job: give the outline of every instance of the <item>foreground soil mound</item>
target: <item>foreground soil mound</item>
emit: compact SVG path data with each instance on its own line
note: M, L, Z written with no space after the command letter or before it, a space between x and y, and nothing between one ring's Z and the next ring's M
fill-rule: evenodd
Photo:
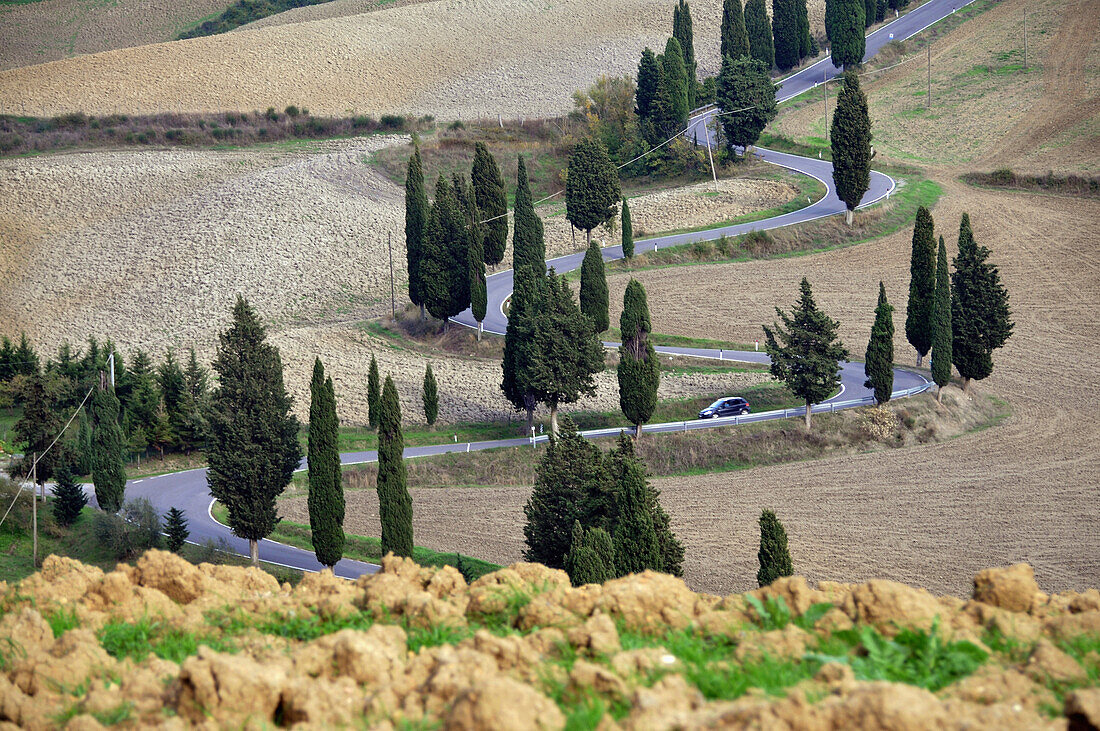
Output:
M753 592L723 597L693 593L677 578L650 572L574 589L563 572L532 564L516 564L468 584L454 568L429 569L388 556L380 573L348 583L327 572L308 576L294 589L255 569L191 564L168 552L150 551L136 563L106 574L67 558L47 557L41 572L12 587L0 582L0 720L29 728L98 728L101 724L224 727L267 725L480 729L761 727L776 728L1098 728L1100 719L1100 591L1041 594L1029 565L979 572L971 600L941 597L888 580L856 585L824 582L814 589L797 576Z

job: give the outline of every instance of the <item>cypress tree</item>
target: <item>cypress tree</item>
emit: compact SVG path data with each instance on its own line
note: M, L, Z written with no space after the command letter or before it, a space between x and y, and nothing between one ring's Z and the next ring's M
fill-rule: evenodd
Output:
M475 155L471 175L471 181L477 208L483 219L487 220L482 246L483 263L494 267L502 261L506 248L508 233L507 202L505 182L495 159L482 141L475 144Z
M422 397L426 420L429 426L433 426L437 418L439 405L437 383L430 363L427 363L423 382Z
M865 3L869 0L826 0L825 27L832 49L832 60L835 67L849 69L861 64L865 51L865 38L866 18Z
M585 532L585 543L593 552L599 561L597 568L602 565L605 578L593 577L589 583L603 582L616 577L616 563L612 539L609 533L602 527L589 527Z
M757 577L759 585L763 587L768 586L780 577L793 575L793 569L788 547L788 539L784 528L773 511L763 510L759 520L761 536L758 557L760 566Z
M874 24L876 16L878 3L877 0L865 0L864 4L865 24L865 28Z
M526 411L527 433L532 429L534 408L543 399L534 386L537 369L542 356L536 345L540 324L539 320L546 306L547 292L547 279L544 273L536 272L532 266L525 266L514 271L514 286L508 318L502 362L502 392L515 409Z
M735 146L748 147L756 143L763 129L777 114L774 82L770 79L769 68L757 59L744 56L733 59L726 55L723 59L717 85L717 102L720 108L731 111L721 117L727 147L733 154Z
M797 28L799 49L799 60L810 57L815 46L814 41L810 33L807 5L806 0L795 0L795 10L797 14Z
M740 0L724 0L720 30L720 58L726 58L737 59L750 54L750 41L747 31L746 20L744 16Z
M917 351L917 367L932 346L931 315L935 286L936 248L933 219L927 208L921 206L917 210L912 240L911 265L911 278L905 326L907 340Z
M419 272L424 233L427 227L429 206L424 184L422 161L419 146L414 143L414 152L408 163L406 178L406 195L405 199L406 213L405 229L409 299L421 308L421 319L424 317L424 303L422 298Z
M265 329L253 309L239 294L233 309L233 325L220 336L213 366L219 377L219 387L214 391L210 420L210 436L207 454L209 466L207 477L211 494L227 507L229 526L237 536L249 540L252 565L258 565L258 542L272 531L278 520L275 499L285 490L300 462L301 454L298 438L299 422L291 411L292 399L284 388L282 363L278 350L266 341Z
M632 460L625 464L616 489L617 518L613 538L617 574L622 575L641 572L647 569L662 571L662 566L659 545L646 495L647 489L644 468Z
M634 255L634 246L631 217L628 203L625 197L622 199L621 214L621 246L624 257L631 259Z
M964 390L968 389L971 379L982 380L993 371L992 351L1003 346L1011 335L1014 325L1011 319L1007 291L1001 283L997 266L986 262L991 252L987 247L977 245L974 239L968 213L963 213L958 242L958 254L954 261L955 270L952 274L952 322L953 340L952 353L956 368L963 379Z
M875 313L875 318L865 356L865 374L867 378L864 387L873 388L876 402L882 404L890 400L893 386L893 345L894 329L892 313L894 308L887 301L884 285L880 280L879 298Z
M609 221L614 215L614 204L620 200L621 192L618 173L601 140L587 137L578 142L570 157L566 182L566 218L575 227L585 231L587 243L591 244L591 232L593 228Z
M166 545L169 550L174 553L178 553L182 548L190 534L184 512L173 506L167 514L165 520Z
M639 125L643 138L651 145L658 144L661 140L657 139L656 123L658 115L657 97L661 74L661 66L655 54L648 47L643 50L637 73L636 106L635 110L639 118Z
M875 22L882 22L885 18L887 8L889 4L889 0L877 0L877 4L875 16Z
M65 527L70 526L78 519L83 508L88 503L82 487L75 480L71 470L67 464L61 463L55 471L56 486L53 488L54 498L52 502L52 512L58 524Z
M655 409L660 376L660 368L654 348L648 337L651 330L650 317L645 290L639 282L631 278L624 293L624 306L620 318L620 328L622 343L619 349L620 360L617 369L620 405L624 415L635 427L635 440L641 436L643 424L651 418Z
M804 277L800 283L801 298L789 316L777 307L776 312L783 325L764 326L767 353L771 361L770 372L805 402L805 421L807 430L811 429L811 406L827 397L840 386L839 361L847 359L849 353L837 337L838 322L830 318L816 306L808 280Z
M609 566L593 544L599 542L602 549L603 537L607 537L606 531L599 528L584 530L578 520L573 523L571 546L564 560L565 568L574 586L581 586L587 584L601 584L613 577L613 566ZM595 530L601 532L604 536L597 539L594 535ZM610 548L610 542L608 537L608 548Z
M436 196L430 211L428 225L423 238L420 266L420 284L423 303L432 316L444 322L444 329L449 318L459 314L469 306L469 269L467 248L468 234L466 223L465 191L456 189L441 175L437 181Z
M544 275L546 270L544 234L542 221L535 212L529 185L528 176L523 156L518 156L517 185L514 207L513 268L516 273L523 267L528 267L538 275Z
M773 10L772 27L773 31L775 63L780 70L784 72L798 65L800 61L800 42L798 16L796 5L796 0L773 0Z
M674 10L673 35L680 45L683 57L689 110L695 107L696 102L697 72L697 64L695 58L692 19L689 4L684 0L679 0L678 5Z
M308 440L308 491L307 504L310 520L312 542L318 562L331 568L342 558L345 538L342 526L345 515L345 509L338 443L339 426L331 377L326 379L321 361L316 358L311 383L311 398Z
M747 0L744 10L744 19L750 50L752 57L762 62L770 70L775 63L775 53L774 49L771 22L768 16L765 0Z
M660 491L646 480L646 503L657 538L661 571L677 576L682 576L682 566L684 555L683 546L672 531L670 518L660 503ZM613 484L619 485L630 478L627 472L628 465L633 465L643 477L647 474L645 463L635 455L632 440L620 433L617 446L609 452L608 458L609 470ZM610 521L615 524L617 516Z
M27 383L23 390L23 413L13 426L13 430L19 441L25 443L25 468L29 471L35 454L39 455L36 472L37 482L40 486L53 477L55 468L62 462L63 450L60 446L54 449L48 449L64 425L54 410L55 404L47 388L46 376L37 371L27 376Z
M378 426L381 409L381 392L380 377L377 362L373 353L372 353L368 376L368 386L367 390L368 408L368 421L370 427L375 428Z
M120 403L110 388L97 388L92 396L89 408L89 414L92 424L92 449L91 472L97 503L107 513L116 513L122 506L126 482L123 454L123 438L118 419Z
M657 125L661 141L679 133L686 127L689 110L687 87L687 77L683 62L683 55L679 42L673 37L667 41L664 54L660 58L662 68L657 91Z
M412 557L413 548L412 503L407 487L406 468L403 457L404 446L401 419L400 403L392 377L386 376L382 393L378 443L378 467L377 488L381 525L381 549L384 556L391 552L398 556Z
M524 531L526 548L524 552L524 560L540 563L552 568L564 568L566 555L572 543L572 525L584 517L582 511L589 495L606 490L608 478L599 448L579 435L571 419L564 417L558 436L552 435L545 452L536 467L535 484L530 497L524 508L526 520Z
M593 324L593 331L600 334L609 328L609 296L604 263L601 249L596 242L591 242L582 263L579 298L581 312L588 317Z
M481 221L481 213L477 205L474 188L472 184L467 193L467 210L466 247L468 280L468 296L471 313L478 324L477 338L480 343L482 332L482 324L487 311L487 290L483 249L483 243L486 239L486 227Z
M838 94L836 107L831 126L831 147L833 159L833 175L838 197L847 204L846 222L851 225L854 209L858 206L870 183L871 141L872 137L866 97L859 86L858 76L854 72L846 71L843 75L843 84Z
M936 283L932 311L932 341L931 374L938 387L937 402L942 401L942 390L950 381L952 365L952 351L951 292L945 244L942 234L939 239L936 273Z
M572 291L563 278L556 276L551 269L547 290L548 294L543 316L539 318L540 327L536 328L534 347L539 355L533 377L534 388L542 395L541 400L550 408L551 432L556 434L558 430L558 413L559 405L573 403L581 398L595 394L594 375L604 369L603 347L588 316L582 313L573 298Z

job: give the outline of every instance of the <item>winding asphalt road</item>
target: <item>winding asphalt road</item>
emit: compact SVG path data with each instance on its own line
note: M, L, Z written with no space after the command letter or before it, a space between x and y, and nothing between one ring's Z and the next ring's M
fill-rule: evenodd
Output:
M248 556L248 542L238 538L209 515L212 499L207 486L205 468L128 481L126 491L129 498L147 497L162 514L174 506L187 513L192 542L224 541L232 551ZM795 212L759 221L703 231L646 239L635 243L637 253L663 247L776 228L844 212L845 206L834 194L831 163L758 148L753 153L761 160L817 178L828 188L826 194L812 205ZM892 39L905 40L974 0L930 0L918 8L867 36L865 62ZM841 389L836 395L813 408L817 412L851 407L870 402L870 391L864 387L863 364L843 363L841 367ZM503 335L507 322L502 307L512 290L512 272L508 270L487 277L488 310L484 325L485 330ZM782 80L776 97L784 102L836 76L839 72L828 58ZM314 572L322 568L311 552L264 539L258 547L261 561ZM647 425L646 433L681 431L799 415L801 410L756 413L746 417ZM405 458L532 444L530 438L406 448ZM657 347L658 352L672 355L762 363L769 362L764 353L684 348ZM930 385L921 375L895 368L895 396L902 397L927 389ZM872 171L870 187L859 207L869 206L890 194L896 184L888 176ZM335 574L349 578L378 571L377 565L344 559L335 566ZM546 262L560 273L579 268L585 252L578 252ZM717 110L705 110L693 117L687 135L710 134L707 124ZM341 454L342 465L376 461L376 451ZM621 246L603 248L604 260L622 259ZM469 309L454 319L463 325L477 327ZM619 428L585 432L590 439L619 433ZM604 343L613 348L618 343Z

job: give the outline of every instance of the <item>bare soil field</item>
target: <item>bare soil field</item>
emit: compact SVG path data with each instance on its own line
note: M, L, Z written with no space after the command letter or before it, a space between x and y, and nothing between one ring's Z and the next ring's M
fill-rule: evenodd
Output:
M1100 1L1080 0L1067 4L1049 1L1006 0L931 43L931 110L926 109L927 70L923 51L909 57L913 60L892 70L863 78L864 89L874 101L870 106L876 150L895 161L963 166L987 171L1010 164L1022 171L1041 173L1051 170L1095 174L1100 164ZM796 139L810 136L825 140L824 110L819 96L818 101L781 115L774 127L780 133ZM1023 70L1022 13L1028 12L1028 71Z
M166 2L162 0L135 0L122 3L99 0L39 0L24 4L0 6L0 70L42 63L74 56L167 41L204 17L225 9L229 0L186 0L182 2Z
M334 115L350 110L367 113L431 114L441 119L507 116L549 116L570 110L573 90L589 86L600 74L634 74L643 47L663 48L671 27L671 6L662 0L613 0L604 4L577 1L549 4L524 0L438 0L351 16L254 29L211 37L118 50L0 73L0 113L26 111L37 114L177 111L252 110L294 103L307 106L316 113ZM719 0L705 0L692 4L700 76L714 74L718 68ZM821 30L824 2L810 2L814 28Z

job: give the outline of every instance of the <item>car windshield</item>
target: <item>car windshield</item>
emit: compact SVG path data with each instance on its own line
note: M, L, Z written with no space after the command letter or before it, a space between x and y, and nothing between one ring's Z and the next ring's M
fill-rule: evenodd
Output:
M718 399L720 400L716 401L706 408L711 409L718 408L724 404L725 400L726 399Z

